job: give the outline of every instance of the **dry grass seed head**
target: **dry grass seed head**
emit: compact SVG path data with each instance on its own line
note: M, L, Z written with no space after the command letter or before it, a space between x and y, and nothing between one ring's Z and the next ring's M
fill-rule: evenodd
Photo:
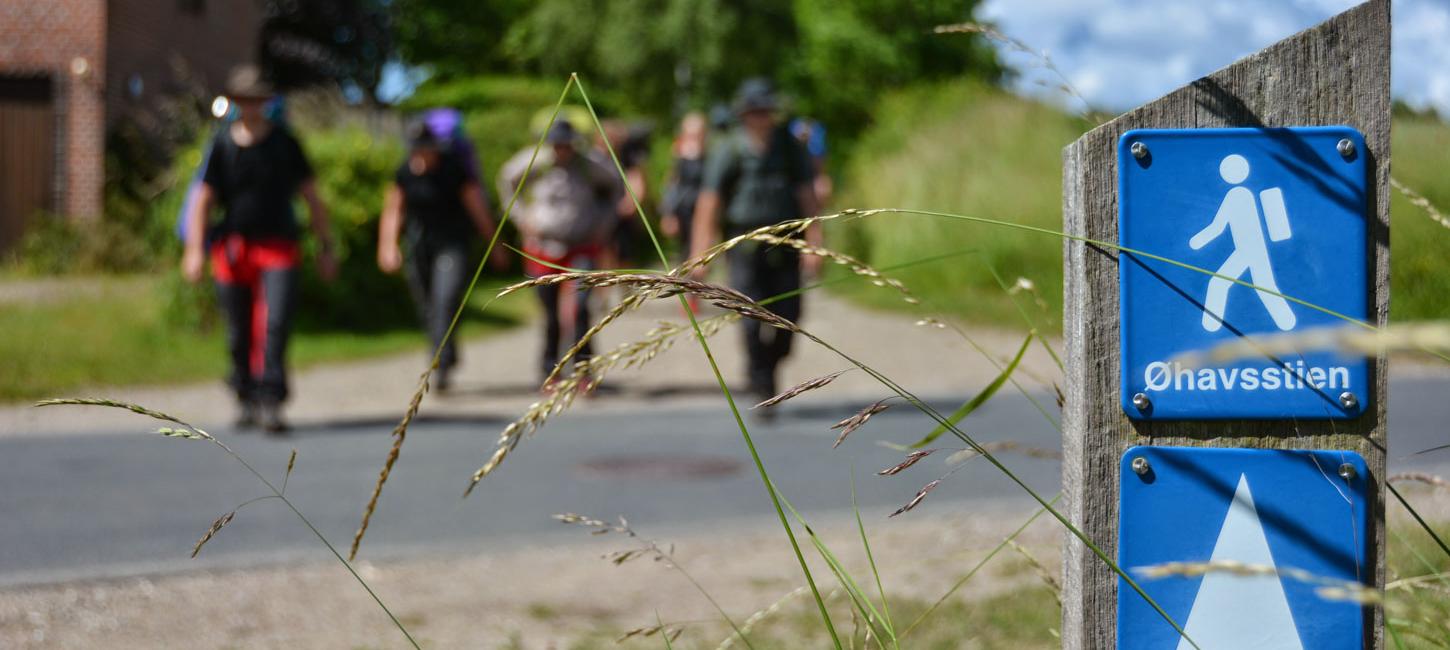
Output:
M985 453L1014 452L1020 453L1031 458L1046 459L1061 459L1062 455L1060 451L1023 445L1015 441L1007 440L981 444L979 449L962 449L948 456L945 461L948 466L957 466Z
M201 538L197 541L191 554L191 558L196 558L203 546L208 542L225 526L232 521L236 513L234 510L215 520Z
M903 461L894 466L879 471L877 475L890 476L895 475L914 465L923 458L934 453L940 449L933 448L931 449L919 450L911 452L907 455Z
M1386 480L1391 483L1402 482L1418 482L1432 487L1445 489L1450 487L1450 483L1438 476L1420 472L1403 472L1391 476Z
M849 435L862 426L873 416L888 409L890 405L886 403L890 398L886 398L867 406L853 415L833 425L830 429L843 429L832 445L833 449L838 447Z
M830 384L839 376L850 369L845 369L822 376L810 379L793 386L782 392L753 406L752 409L772 407L807 392L818 389Z
M943 480L939 478L928 483L918 491L918 493L907 503L889 515L887 517L893 517L909 511L918 506L930 492L936 488Z

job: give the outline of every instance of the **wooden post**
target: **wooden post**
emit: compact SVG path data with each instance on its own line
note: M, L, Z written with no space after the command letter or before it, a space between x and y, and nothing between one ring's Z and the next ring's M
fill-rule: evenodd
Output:
M1111 243L1118 239L1117 142L1125 131L1142 128L1262 127L1325 125L1349 125L1363 132L1371 174L1369 200L1370 310L1377 325L1384 326L1389 313L1390 0L1372 0L1129 112L1088 133L1064 150L1064 227L1068 233ZM1372 504L1370 545L1376 585L1383 585L1386 357L1371 358L1372 404L1362 416L1348 421L1131 421L1120 406L1119 278L1116 252L1070 240L1064 245L1066 369L1063 481L1068 517L1110 556L1117 547L1119 457L1132 445L1155 445L1296 449L1345 449L1360 452L1370 467L1369 499ZM1099 649L1115 647L1116 574L1071 534L1064 547L1063 642L1065 648ZM1365 648L1383 648L1383 622L1377 611L1366 622Z

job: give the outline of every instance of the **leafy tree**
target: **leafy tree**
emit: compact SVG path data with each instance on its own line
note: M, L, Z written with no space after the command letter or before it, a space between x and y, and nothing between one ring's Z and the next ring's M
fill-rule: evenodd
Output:
M527 0L392 0L390 13L397 53L408 63L428 65L436 78L446 79L508 70L516 64L508 57L503 45L507 31L533 4Z
M852 133L868 122L872 104L882 91L919 81L972 73L993 80L1002 74L992 49L975 36L933 34L936 25L969 21L976 1L927 0L628 0L538 0L509 30L504 45L513 63L525 71L560 75L578 71L601 85L628 90L637 110L663 116L687 106L699 107L727 99L741 80L753 76L773 76L797 101L797 107L836 128Z
M383 67L393 52L385 0L265 0L264 19L259 36L259 60L276 84L283 90L323 84L334 84L366 101L375 101Z

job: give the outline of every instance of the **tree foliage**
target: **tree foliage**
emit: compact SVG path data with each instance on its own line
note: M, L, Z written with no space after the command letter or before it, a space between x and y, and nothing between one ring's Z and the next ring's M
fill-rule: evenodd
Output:
M795 101L794 108L824 121L830 126L852 132L869 120L872 103L883 91L921 81L969 74L994 80L1002 73L991 48L976 36L933 34L934 26L971 20L977 0L538 0L531 2L477 3L466 0L396 0L393 12L400 52L409 63L428 65L443 74L525 73L563 76L577 71L595 86L625 91L635 111L664 116L726 100L743 79L754 76L773 77Z
M336 84L346 92L359 94L358 98L370 101L376 98L383 67L392 55L389 14L383 0L265 0L264 19L259 36L259 60L272 79L284 90L317 85Z

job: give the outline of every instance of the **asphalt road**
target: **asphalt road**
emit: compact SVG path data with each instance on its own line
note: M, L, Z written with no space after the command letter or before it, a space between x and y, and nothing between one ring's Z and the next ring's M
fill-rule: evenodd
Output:
M565 414L527 441L466 500L459 498L469 476L489 455L503 420L425 419L416 422L375 517L363 553L365 558L403 557L438 552L485 552L577 538L579 534L550 519L553 513L576 512L604 518L624 515L638 528L652 532L689 527L726 529L741 521L759 522L776 516L725 407L671 411L667 405L644 416ZM212 521L241 502L266 493L254 477L210 443L161 438L151 433L0 438L0 586L184 570L328 559L327 553L282 503L269 499L248 505L195 559L187 559L193 544ZM778 485L807 516L849 509L853 469L863 516L884 517L945 470L942 453L895 477L877 477L874 471L895 464L903 455L874 441L910 442L931 428L926 417L900 406L879 415L835 451L829 425L857 410L862 404L834 402L824 393L787 404L774 424L753 424L756 443ZM276 439L214 431L263 472L280 481L291 449L300 454L286 493L344 553L389 443L390 422L339 423ZM1450 449L1415 456L1410 453L1450 443L1450 379L1403 379L1391 381L1391 471L1450 469ZM1014 440L1022 445L1055 450L1061 446L1056 428L1023 397L1004 392L965 422L981 441ZM1022 490L978 459L941 484L914 515L936 509L969 510L979 503L1030 505ZM1005 453L1005 462L1045 496L1056 492L1059 480L1058 461ZM118 411L115 427L145 432L149 424L144 419ZM956 406L943 400L937 407L947 412Z

